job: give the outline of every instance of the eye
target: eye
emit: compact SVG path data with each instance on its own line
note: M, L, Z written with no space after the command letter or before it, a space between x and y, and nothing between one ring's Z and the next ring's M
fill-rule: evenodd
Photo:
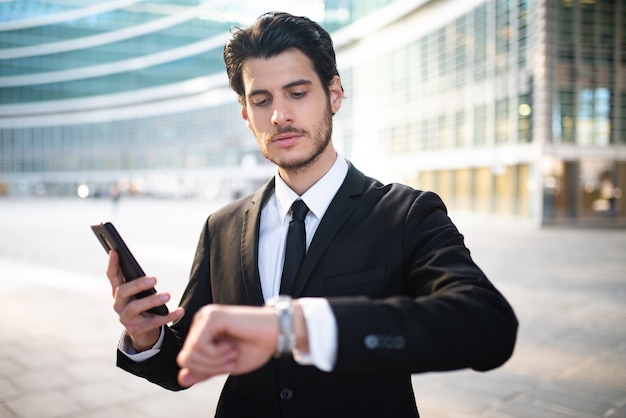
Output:
M266 98L257 98L252 100L252 104L257 107L261 107L266 106L269 102L270 101Z
M290 94L293 98L298 99L302 98L308 93L305 91L292 91Z

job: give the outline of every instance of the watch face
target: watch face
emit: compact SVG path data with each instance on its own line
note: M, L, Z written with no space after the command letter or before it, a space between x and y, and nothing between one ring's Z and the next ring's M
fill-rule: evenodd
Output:
M279 320L279 334L277 338L277 344L275 356L278 357L292 352L295 346L295 336L293 328L292 309L292 298L286 295L281 295L270 299L267 303L267 305L272 306Z

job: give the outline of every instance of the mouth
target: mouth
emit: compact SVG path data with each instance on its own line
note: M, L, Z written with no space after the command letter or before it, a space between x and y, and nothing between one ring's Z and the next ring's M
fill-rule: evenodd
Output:
M288 147L294 145L302 135L302 134L294 132L285 132L287 133L282 133L274 135L271 139L272 143L277 145L280 147Z

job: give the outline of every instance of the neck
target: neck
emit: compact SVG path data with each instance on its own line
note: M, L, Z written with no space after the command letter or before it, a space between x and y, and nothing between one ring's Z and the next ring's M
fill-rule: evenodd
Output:
M296 193L301 196L327 173L336 161L337 153L330 143L326 151L319 155L317 159L308 166L296 169L286 169L279 167L278 172L282 180Z

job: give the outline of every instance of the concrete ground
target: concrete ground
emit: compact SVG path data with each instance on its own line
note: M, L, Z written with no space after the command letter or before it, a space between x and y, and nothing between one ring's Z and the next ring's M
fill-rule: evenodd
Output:
M112 219L147 272L160 278L158 288L172 292L175 305L184 289L201 224L216 204L198 200L183 201L123 199L116 205L106 200L52 199L0 199L0 413L0 417L50 418L55 417L212 417L224 378L215 378L182 392L169 392L115 368L115 348L122 329L113 311L110 288L105 276L106 256L89 229L90 224ZM515 354L505 366L487 373L464 371L415 375L413 379L420 414L426 418L455 417L503 418L508 417L626 417L626 229L553 227L540 229L526 223L452 214L479 265L511 302L521 322Z

